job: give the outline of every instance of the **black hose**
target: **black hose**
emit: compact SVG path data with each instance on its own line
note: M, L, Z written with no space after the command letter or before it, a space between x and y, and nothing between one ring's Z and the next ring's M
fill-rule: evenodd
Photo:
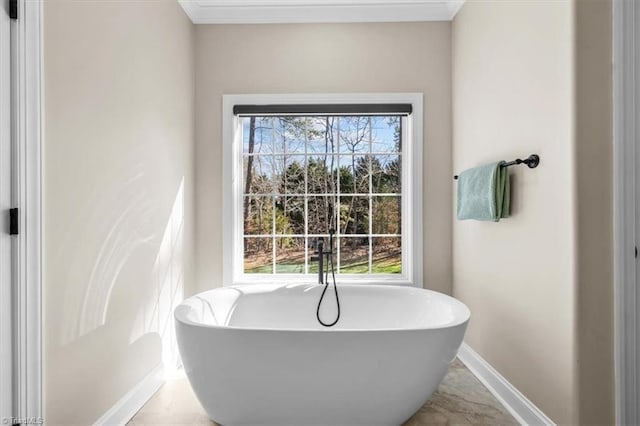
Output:
M328 262L331 266L332 279L335 293L337 308L337 313L336 317L334 321L330 323L324 323L320 317L320 308L322 303L329 284L328 281L328 275L329 265L328 265L325 273L324 288L318 303L317 308L316 314L318 322L325 327L331 327L335 325L339 321L341 312L338 292L336 284L335 276L335 272L333 260L333 233L330 229L330 245L329 258ZM321 254L322 256L325 254Z

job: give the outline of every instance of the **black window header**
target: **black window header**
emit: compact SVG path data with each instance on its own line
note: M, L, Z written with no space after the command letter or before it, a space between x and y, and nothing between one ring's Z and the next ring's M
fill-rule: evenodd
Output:
M234 115L241 116L267 116L271 115L290 116L344 115L349 116L368 116L373 115L396 116L402 116L412 114L412 104L288 104L272 104L270 105L234 105L233 110Z

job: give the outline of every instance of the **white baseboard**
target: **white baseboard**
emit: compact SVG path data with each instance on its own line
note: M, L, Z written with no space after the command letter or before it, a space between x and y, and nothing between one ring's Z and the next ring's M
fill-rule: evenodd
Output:
M162 364L153 370L126 394L94 423L94 426L116 426L125 425L142 407L164 383L164 373Z
M550 419L537 407L530 401L479 355L467 345L463 343L458 353L458 357L467 367L504 406L515 418L521 425L555 425L555 423Z

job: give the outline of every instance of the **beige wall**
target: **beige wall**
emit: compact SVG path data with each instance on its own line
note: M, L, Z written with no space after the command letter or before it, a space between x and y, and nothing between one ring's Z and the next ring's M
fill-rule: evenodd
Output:
M453 228L453 293L470 307L472 315L465 341L556 422L572 423L575 369L574 326L574 269L575 259L573 221L573 87L571 5L569 1L544 2L534 1L472 1L464 5L453 24L453 77L454 169L458 171L498 159L509 160L535 153L541 156L541 165L531 171L524 167L512 167L512 217L498 223L455 220Z
M450 23L405 23L397 24L277 25L199 25L196 29L196 76L197 204L197 282L200 290L222 286L222 135L221 110L223 94L257 93L424 92L424 126L424 286L449 293L451 286L451 123L451 66Z
M45 91L45 318L45 344L46 418L48 424L91 424L161 362L173 360L170 343L173 330L171 306L193 290L193 167L194 115L193 26L176 1L128 2L56 0L44 2Z
M551 418L561 424L613 424L612 306L611 301L611 249L610 4L606 1L586 1L587 6L573 0L501 2L479 0L467 2L453 23L453 94L454 170L460 170L497 159L510 159L538 152L542 162L535 171L520 167L512 168L513 217L499 223L453 222L453 294L468 304L473 314L465 341Z

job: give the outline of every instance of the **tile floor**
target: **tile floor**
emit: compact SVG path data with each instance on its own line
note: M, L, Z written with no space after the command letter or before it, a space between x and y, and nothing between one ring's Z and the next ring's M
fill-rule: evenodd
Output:
M506 426L519 424L462 363L456 360L438 390L426 404L402 426L453 425ZM128 424L133 426L150 425L205 425L216 426L216 423L209 419L197 401L186 378L182 377L168 381L136 415Z

